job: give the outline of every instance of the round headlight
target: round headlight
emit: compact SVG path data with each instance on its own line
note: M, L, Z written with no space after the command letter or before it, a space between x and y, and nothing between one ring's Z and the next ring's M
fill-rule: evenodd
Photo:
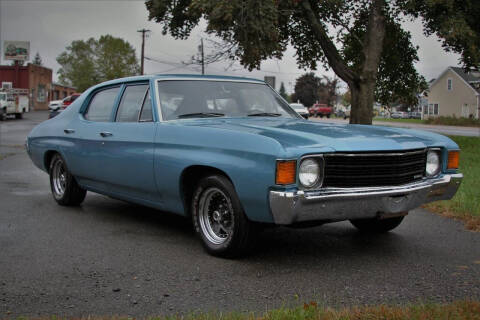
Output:
M426 168L426 173L427 177L432 177L438 174L440 170L440 157L438 152L434 151L428 151L427 155Z
M318 181L320 177L320 167L317 161L316 161L312 159L306 159L301 162L299 169L299 180L301 184L305 187L309 188L314 186Z

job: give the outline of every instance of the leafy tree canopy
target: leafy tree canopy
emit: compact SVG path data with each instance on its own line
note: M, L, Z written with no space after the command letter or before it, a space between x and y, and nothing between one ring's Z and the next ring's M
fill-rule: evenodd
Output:
M462 63L465 68L480 68L480 1L476 0L408 0L404 0L404 7L408 13L415 17L421 17L424 23L426 35L436 34L441 39L443 47L448 51L452 51L460 54Z
M309 107L313 105L318 99L318 94L321 82L321 78L317 77L313 72L304 74L297 79L295 85L294 89L294 93L292 96L292 101L297 102L298 100L305 106Z
M73 41L57 58L57 62L62 66L58 71L60 82L74 86L77 90L81 92L94 85L104 81L127 76L137 75L140 69L134 48L126 41L120 38L116 38L110 35L103 35L98 40L91 38L85 41L81 40Z
M467 0L463 5L461 0L327 0L323 1L305 0L266 1L246 0L241 1L221 0L146 0L149 18L163 25L163 31L181 39L186 39L202 17L207 23L207 31L223 39L232 56L248 69L259 68L261 61L270 58L281 58L288 44L296 49L297 64L303 68L316 69L319 63L330 66L337 75L348 84L351 92L352 112L350 122L355 123L371 123L374 97L387 104L393 98L414 102L415 93L424 87L426 81L415 71L414 64L418 60L417 48L412 45L409 33L401 28L402 19L410 17L424 17L427 34L435 32L444 39L444 45L453 50L464 52L467 57L462 60L467 64L474 64L479 47L474 40L466 38L473 33L478 33L478 15L474 16L468 10L478 8L478 0ZM454 12L458 5L463 8L460 13ZM471 31L464 35L458 34L463 30ZM462 27L453 27L458 22Z

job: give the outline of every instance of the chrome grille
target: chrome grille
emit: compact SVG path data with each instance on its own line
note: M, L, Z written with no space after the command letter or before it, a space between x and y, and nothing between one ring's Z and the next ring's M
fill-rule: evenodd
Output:
M425 171L426 157L426 149L421 150L399 151L375 153L351 153L347 154L343 153L327 154L324 155L325 163L325 175L323 187L361 187L384 186L392 186L406 184L422 179Z

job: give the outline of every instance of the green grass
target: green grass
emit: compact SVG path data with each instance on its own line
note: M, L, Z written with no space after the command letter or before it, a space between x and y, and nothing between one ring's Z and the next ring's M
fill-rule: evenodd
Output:
M372 121L389 122L393 122L408 123L425 124L424 120L418 119L401 119L383 118L377 117L372 119L374 120Z
M480 137L472 137L450 136L461 148L460 157L460 171L464 176L462 183L454 198L448 201L441 201L428 204L424 207L436 212L466 221L466 226L470 229L480 231Z
M476 301L460 301L447 304L421 304L402 306L389 306L385 305L375 306L367 306L338 309L320 307L314 302L295 308L281 308L269 311L262 314L233 312L231 313L198 313L186 315L148 317L147 319L170 320L343 320L359 320L363 319L376 320L384 319L391 320L405 320L410 319L415 320L438 319L461 320L465 319L480 320L480 302ZM70 319L101 320L109 320L134 319L129 317L113 316L86 316ZM59 320L68 318L52 316L50 317L35 317L35 319L46 320ZM20 317L16 319L28 320L28 317Z
M480 127L480 120L468 118L445 117L436 117L438 118L433 118L426 120L425 119L425 124L444 125L461 126Z
M413 123L420 124L442 125L459 126L476 127L480 127L480 121L475 119L466 118L446 117L440 117L423 120L419 119L396 119L376 117L372 121L387 122Z

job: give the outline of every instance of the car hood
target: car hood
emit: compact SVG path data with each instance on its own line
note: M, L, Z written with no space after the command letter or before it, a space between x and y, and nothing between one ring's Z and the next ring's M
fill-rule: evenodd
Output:
M352 151L401 150L417 149L434 146L438 147L459 148L452 140L441 135L430 132L381 126L341 124L310 121L300 119L266 118L261 118L216 118L188 120L182 124L218 128L256 134L276 140L289 153L293 154L297 153L339 151L339 152Z

